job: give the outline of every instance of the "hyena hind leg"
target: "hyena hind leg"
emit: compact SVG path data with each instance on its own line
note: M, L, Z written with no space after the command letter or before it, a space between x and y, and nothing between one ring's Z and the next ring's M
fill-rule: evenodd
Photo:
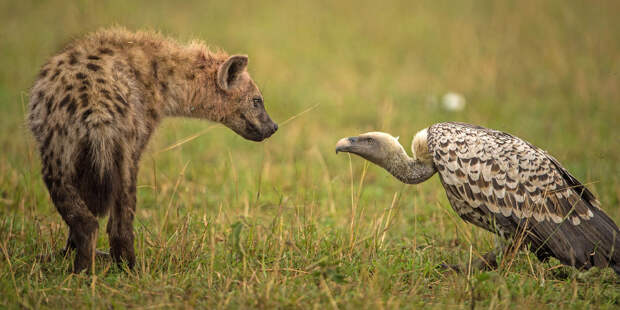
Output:
M136 208L136 190L137 168L137 163L135 164L129 160L124 160L121 165L121 178L122 190L118 191L117 196L111 209L106 231L109 235L110 249L110 256L119 264L126 262L130 269L134 267L135 260L133 221Z
M68 226L70 230L68 242L66 250L72 247L76 248L76 254L73 267L73 272L78 273L89 267L94 263L94 259L96 240L98 229L98 222L96 218L88 208L80 196L76 188L71 184L61 181L59 182L47 182L52 200L55 206Z

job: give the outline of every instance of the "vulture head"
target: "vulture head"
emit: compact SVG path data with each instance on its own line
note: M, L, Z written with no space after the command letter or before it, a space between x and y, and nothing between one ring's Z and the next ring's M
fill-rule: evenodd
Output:
M397 138L382 132L371 132L352 137L343 138L338 141L336 147L336 153L341 152L346 152L355 154L383 168L403 182L409 184L417 184L429 178L435 173L435 169L427 143L427 130L425 129L416 134L412 144L413 157L409 157Z
M399 142L398 139L386 133L380 132L369 132L360 135L341 139L337 142L336 149L336 153L341 152L346 152L355 154L373 163L383 167L389 166L390 162L404 159L402 155L407 156L405 151Z

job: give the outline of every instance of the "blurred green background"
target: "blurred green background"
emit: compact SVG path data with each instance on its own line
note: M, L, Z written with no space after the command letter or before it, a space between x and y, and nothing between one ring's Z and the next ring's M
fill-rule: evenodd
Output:
M333 146L339 138L373 130L385 131L399 137L407 150L414 133L438 121L464 121L512 133L548 151L597 195L612 218L620 222L620 123L620 1L168 1L20 1L0 0L0 242L2 251L0 305L11 307L113 306L126 307L360 307L470 307L472 303L492 308L545 306L556 307L619 307L618 279L609 270L587 276L553 262L540 264L532 255L518 254L515 263L496 272L456 275L437 268L440 263L466 262L469 256L493 248L493 236L463 222L451 211L437 177L419 186L404 186L378 167L368 166L360 159L334 155ZM229 52L250 55L249 71L263 92L269 114L282 125L277 133L262 145L247 141L221 126L204 132L211 124L199 120L169 119L160 126L143 157L139 181L136 248L139 262L138 272L127 274L108 262L98 262L97 276L69 275L70 257L41 262L35 256L53 252L64 245L65 227L50 201L40 176L38 155L24 122L29 90L41 65L72 39L99 28L116 25L160 32L186 42L196 38ZM468 101L463 112L442 110L440 97L449 92L461 93ZM198 138L166 152L166 147L202 131ZM98 247L108 247L103 220Z

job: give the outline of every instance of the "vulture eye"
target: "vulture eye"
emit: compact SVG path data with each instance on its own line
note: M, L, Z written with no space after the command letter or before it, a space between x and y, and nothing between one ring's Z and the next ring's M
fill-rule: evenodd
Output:
M256 109L257 108L263 104L263 99L259 97L254 97L253 100L253 105Z

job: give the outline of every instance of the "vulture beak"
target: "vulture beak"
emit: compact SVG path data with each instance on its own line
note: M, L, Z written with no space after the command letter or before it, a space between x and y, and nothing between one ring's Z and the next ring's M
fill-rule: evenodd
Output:
M355 147L355 143L357 142L358 138L359 137L346 137L348 138L343 138L341 139L337 142L335 152L336 150L336 154L340 152L352 152Z

